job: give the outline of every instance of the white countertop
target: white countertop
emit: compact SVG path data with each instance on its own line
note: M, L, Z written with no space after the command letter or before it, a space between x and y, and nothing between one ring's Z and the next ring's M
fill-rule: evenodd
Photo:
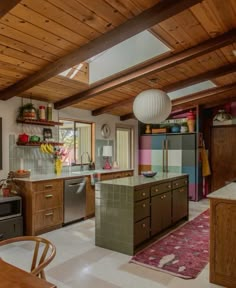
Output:
M209 198L221 199L230 200L236 200L236 183L232 182L233 183L228 184L225 186L213 192L206 196Z
M103 169L96 169L98 170L74 171L64 173L60 173L62 174L58 176L57 175L53 173L51 174L43 174L33 175L27 178L15 178L15 179L23 181L27 181L32 182L37 181L50 180L61 179L78 177L87 176L94 174L103 174L119 172L132 171L135 169L111 169L107 170Z
M109 184L115 185L128 186L132 187L149 184L156 182L168 180L173 180L176 178L183 176L183 177L189 175L185 173L173 173L169 172L167 173L159 172L153 177L146 177L142 175L135 176L123 178L119 178L115 179L102 181L101 183L105 185L111 185Z

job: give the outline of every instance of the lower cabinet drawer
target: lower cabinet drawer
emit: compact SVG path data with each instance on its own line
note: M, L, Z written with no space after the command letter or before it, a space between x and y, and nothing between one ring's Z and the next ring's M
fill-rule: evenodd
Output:
M185 178L181 178L176 180L172 182L172 185L173 189L180 188L178 187L186 186L188 182L188 180L186 176Z
M35 198L35 212L40 212L38 211L50 209L56 207L58 207L62 205L62 198L63 196L61 191L55 190L51 190L53 191L45 192L36 192L34 196Z
M59 208L49 209L51 210L46 210L39 212L34 215L34 221L35 231L38 231L48 227L60 224L63 222L63 211L62 207L57 207Z
M151 187L151 196L153 196L164 193L165 192L170 191L172 187L171 184L171 182L166 182L164 183L160 183L162 184L155 185Z
M23 217L21 216L13 218L12 218L0 221L0 241L6 239L15 237L24 235L23 234Z
M135 203L134 210L134 221L136 222L140 220L150 216L150 208L149 197L148 199L141 201Z
M144 241L148 239L149 239L150 235L150 217L148 217L134 224L134 246L136 246L143 242Z

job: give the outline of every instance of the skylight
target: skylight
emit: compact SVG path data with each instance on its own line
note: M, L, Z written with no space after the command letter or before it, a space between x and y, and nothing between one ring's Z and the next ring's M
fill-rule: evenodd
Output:
M138 64L160 55L171 50L156 37L148 31L144 31L99 54L95 56L88 60L89 64L89 74L90 84L100 80L119 72Z
M175 99L191 94L195 93L212 88L216 87L216 86L213 82L208 80L208 81L201 82L197 84L192 85L185 88L179 89L175 91L167 93L171 100Z

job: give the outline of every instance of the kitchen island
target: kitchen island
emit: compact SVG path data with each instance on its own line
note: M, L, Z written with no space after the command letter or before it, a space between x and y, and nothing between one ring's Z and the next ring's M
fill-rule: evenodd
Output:
M96 184L95 193L96 216L95 221L95 245L133 256L139 246L178 222L183 219L188 220L188 175L177 173L159 173L151 178L147 178L141 175L105 181Z
M230 183L223 187L208 195L208 197L210 200L210 282L227 287L236 287L236 252L235 248L236 242L236 183Z

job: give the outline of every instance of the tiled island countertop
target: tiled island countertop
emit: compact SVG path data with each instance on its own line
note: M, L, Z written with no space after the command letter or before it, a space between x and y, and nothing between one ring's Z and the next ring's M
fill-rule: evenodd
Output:
M102 181L103 184L111 184L116 185L133 187L151 184L156 182L161 183L162 181L171 180L169 179L173 180L181 176L187 176L187 174L183 173L165 173L159 172L161 173L157 173L154 177L146 177L142 175L135 176L110 180Z

